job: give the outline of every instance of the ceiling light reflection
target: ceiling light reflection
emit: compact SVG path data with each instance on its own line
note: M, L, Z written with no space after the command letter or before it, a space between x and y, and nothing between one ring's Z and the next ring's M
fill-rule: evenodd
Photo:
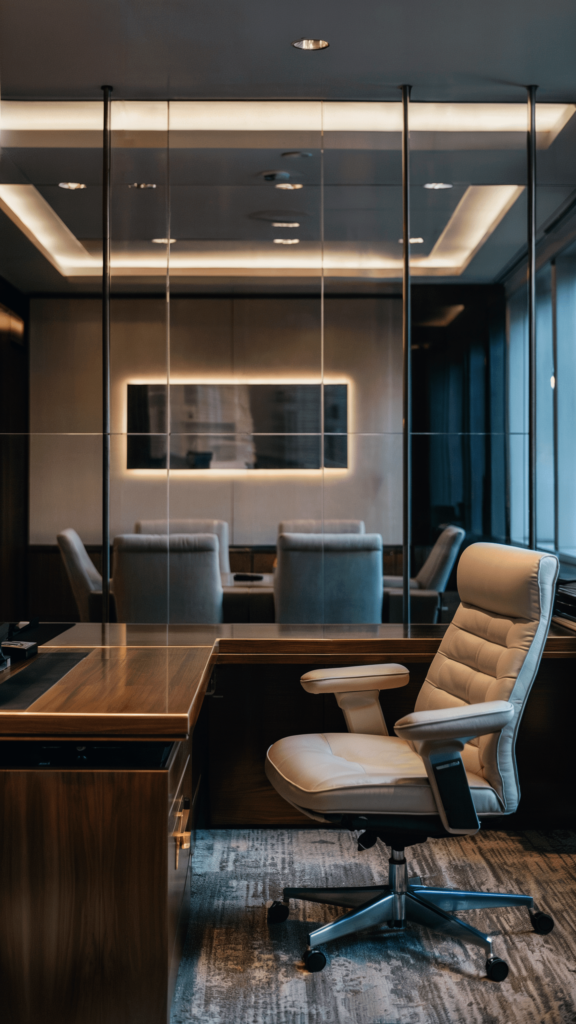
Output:
M298 183L277 183L274 187L281 190L295 190L302 189L304 186Z
M75 182L60 182L59 185L60 188L68 190L81 190L87 188L86 184Z

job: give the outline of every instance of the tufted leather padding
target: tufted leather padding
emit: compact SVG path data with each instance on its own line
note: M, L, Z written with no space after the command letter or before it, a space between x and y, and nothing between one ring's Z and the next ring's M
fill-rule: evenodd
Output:
M337 519L298 519L280 522L277 534L292 533L340 533L365 534L365 526L364 521L359 520Z
M406 740L387 736L372 736L354 733L329 733L286 737L269 748L266 764L266 773L269 780L282 797L294 806L319 814L411 814L436 815L437 807L422 759ZM475 773L466 772L476 809L479 814L497 813L500 809L497 796L487 782Z
M415 711L431 710L496 700L510 701L516 709L514 719L499 732L466 743L462 756L466 769L485 779L498 795L502 810L508 813L516 809L520 796L514 748L521 715L540 661L550 621L558 563L556 557L518 548L489 544L474 544L463 553L458 570L458 586L462 601L434 659L416 702Z

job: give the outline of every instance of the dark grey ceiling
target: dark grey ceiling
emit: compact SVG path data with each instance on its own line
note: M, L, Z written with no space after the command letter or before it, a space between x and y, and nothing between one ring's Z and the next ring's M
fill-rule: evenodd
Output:
M27 0L3 0L0 16L0 62L3 98L96 98L103 83L112 84L118 98L223 98L290 97L366 99L391 97L399 83L412 83L416 100L518 100L525 84L538 83L543 100L575 101L576 95L576 3L572 0L366 0L290 0L286 4L260 0ZM302 52L290 47L290 42L303 36L327 38L331 48L317 52Z

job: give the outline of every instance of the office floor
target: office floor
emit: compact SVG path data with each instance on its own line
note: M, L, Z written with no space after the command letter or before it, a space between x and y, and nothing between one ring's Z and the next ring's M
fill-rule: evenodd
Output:
M494 951L509 962L510 974L504 984L489 982L484 976L484 956L481 950L414 926L404 934L357 938L328 945L329 962L323 973L307 974L300 963L310 922L323 922L338 914L334 909L296 902L288 922L268 929L264 903L278 896L283 884L371 884L386 878L387 853L381 845L359 854L351 833L316 830L251 830L200 831L193 858L192 920L176 990L170 1024L465 1024L574 1024L576 1018L576 832L483 833L463 839L435 840L409 850L409 872L421 874L425 883L528 892L555 918L556 927L548 937L534 935L526 911L507 909L485 913L473 912L463 916L482 929L497 934Z

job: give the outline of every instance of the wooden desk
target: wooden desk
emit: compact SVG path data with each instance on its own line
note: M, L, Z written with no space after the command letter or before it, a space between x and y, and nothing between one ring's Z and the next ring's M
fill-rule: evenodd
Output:
M298 682L302 670L317 665L401 661L411 667L411 685L385 695L389 724L413 706L414 697L447 626L289 626L285 625L143 626L76 624L40 649L45 652L70 649L89 650L88 656L24 711L0 711L0 738L17 744L30 760L0 769L1 834L0 839L0 981L3 1023L11 1024L163 1024L167 1023L186 922L190 851L179 849L183 803L190 801L192 817L200 799L200 778L208 766L208 825L307 823L275 794L262 773L267 743L292 732L344 727L335 700L304 693ZM571 748L558 733L572 730L576 634L554 628L546 644L544 658L520 733L518 757L523 785L554 725L560 760ZM539 760L534 785L548 787ZM560 779L568 769L557 759L551 769ZM204 699L212 677L219 700ZM77 759L72 765L57 762L64 753ZM562 707L562 721L551 721L556 706ZM212 758L205 756L205 740L211 740Z

